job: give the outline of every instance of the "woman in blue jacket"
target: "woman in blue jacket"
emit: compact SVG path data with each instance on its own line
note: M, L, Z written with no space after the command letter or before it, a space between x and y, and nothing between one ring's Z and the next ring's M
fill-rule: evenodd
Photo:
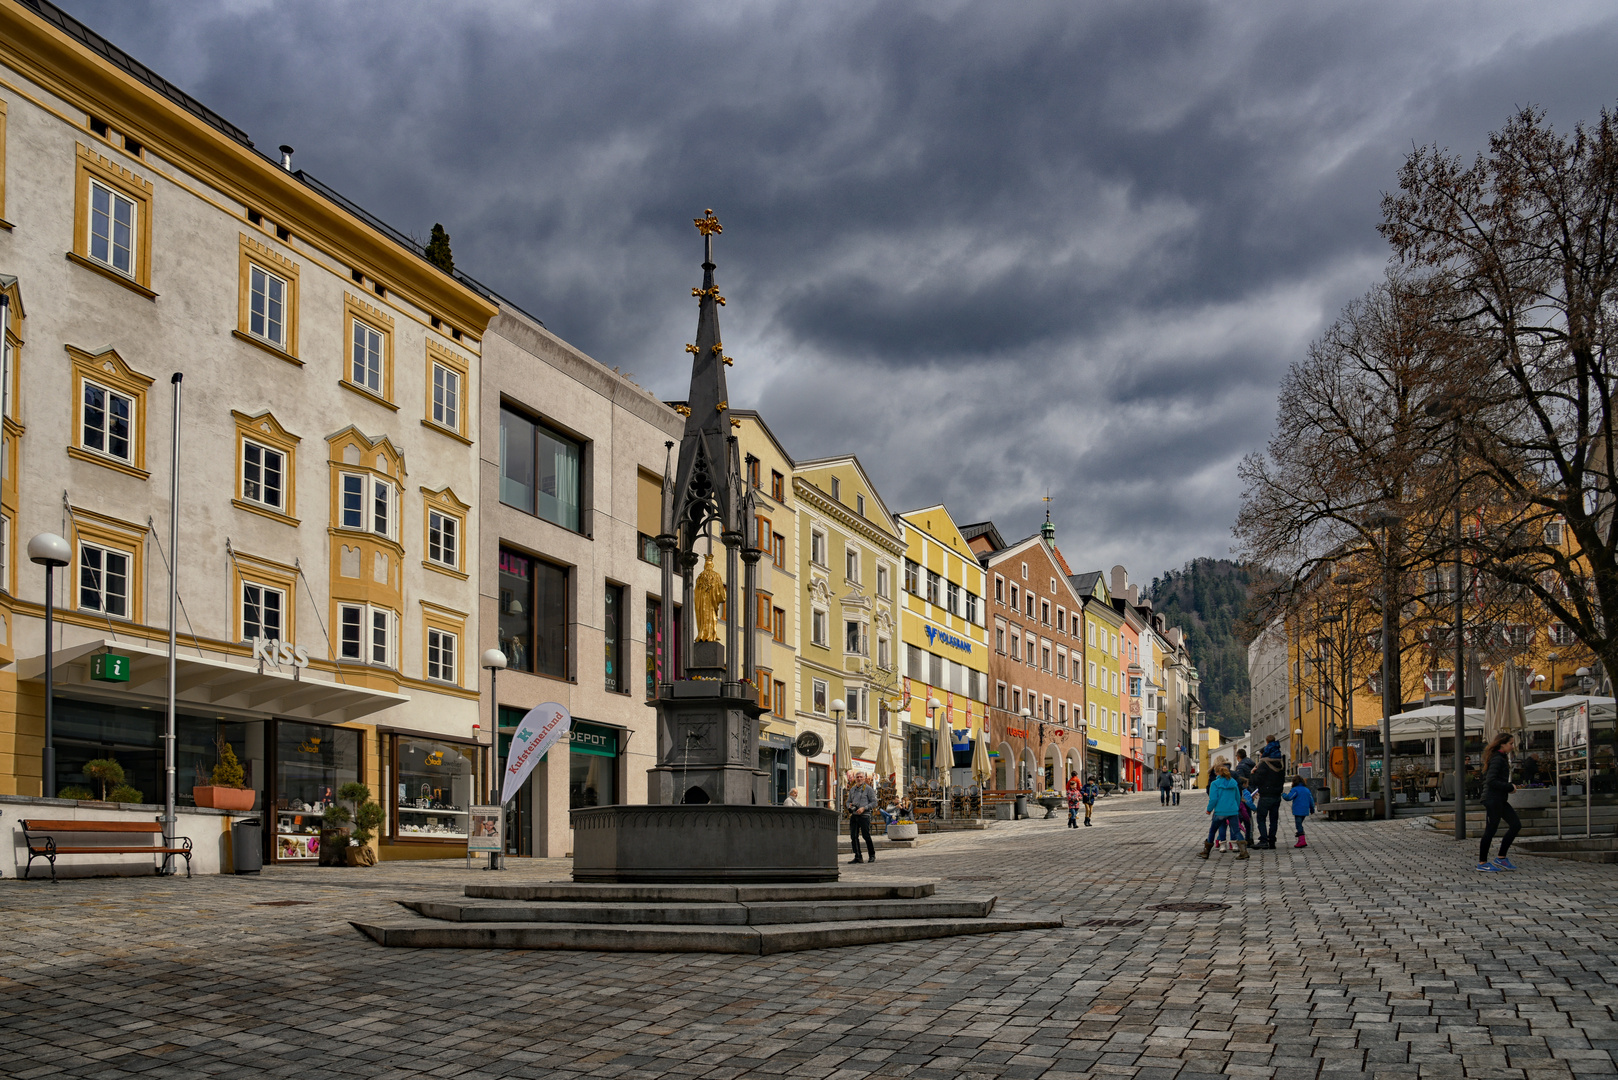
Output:
M1232 777L1228 764L1222 762L1216 768L1216 775L1209 785L1207 812L1212 819L1207 839L1200 857L1207 860L1216 840L1224 841L1228 832L1237 845L1239 859L1249 859L1246 842L1241 837L1239 822L1241 798L1239 785Z

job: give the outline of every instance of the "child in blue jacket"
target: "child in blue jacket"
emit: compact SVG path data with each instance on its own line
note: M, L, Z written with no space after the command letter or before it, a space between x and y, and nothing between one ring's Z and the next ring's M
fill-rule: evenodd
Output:
M1305 783L1301 776L1294 775L1290 790L1283 793L1282 798L1290 802L1295 820L1297 840L1295 848L1307 847L1304 828L1305 820L1315 809L1315 800L1312 792Z
M1229 765L1222 761L1216 768L1216 775L1209 784L1207 812L1211 818L1209 833L1200 857L1207 860L1217 840L1224 841L1228 831L1232 841L1237 841L1239 850L1238 859L1248 859L1245 842L1240 840L1239 816L1241 801L1240 788L1236 780L1232 778Z

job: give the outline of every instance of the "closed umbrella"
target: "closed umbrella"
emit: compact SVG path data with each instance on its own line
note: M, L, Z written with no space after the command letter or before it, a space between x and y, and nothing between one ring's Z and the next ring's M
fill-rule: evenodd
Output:
M1507 661L1502 674L1501 710L1503 715L1503 729L1517 733L1520 741L1526 731L1527 723L1524 696L1525 682L1514 661Z
M843 789L852 766L847 730L842 709L834 708L836 716L836 742L834 756L834 778L839 801L838 810L842 809L841 798Z
M992 776L992 768L987 747L986 717L981 720L972 760L972 773L979 790L979 816L981 820L983 802L982 793L988 790Z
M891 777L895 774L890 747L888 727L884 724L881 729L878 753L876 759L876 769L879 780Z
M1484 728L1483 736L1486 743L1492 740L1497 733L1505 726L1502 708L1503 689L1502 680L1503 672L1498 670L1490 675L1486 684Z

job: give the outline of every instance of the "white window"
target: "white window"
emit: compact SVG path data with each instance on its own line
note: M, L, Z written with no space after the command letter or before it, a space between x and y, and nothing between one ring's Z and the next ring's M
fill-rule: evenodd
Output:
M1544 533L1545 542L1548 546L1560 548L1563 542L1563 522L1558 521L1549 523L1545 526Z
M281 348L286 346L285 302L286 294L286 280L250 263L249 278L249 306L248 329L250 335Z
M863 494L856 494L856 511L860 516L864 516L865 512L865 498Z
M1050 591L1054 596L1057 592L1057 581L1054 577L1050 579Z
M453 569L458 567L458 531L460 519L451 515L447 515L435 510L430 510L428 516L429 521L428 538L428 557L430 561Z
M388 609L366 605L342 604L339 609L340 651L342 659L390 667L395 667L395 649L397 634L397 616Z
M1088 684L1092 686L1096 686L1097 670L1096 662L1092 661L1088 664L1089 670L1089 675Z
M826 566L826 539L825 534L818 531L811 531L811 547L810 554L812 563L822 566Z
M1097 704L1091 701L1088 705L1088 720L1090 725L1093 726L1097 723Z
M1110 635L1110 652L1112 656L1116 657L1119 655L1118 650L1118 639L1117 635Z
M889 595L889 571L887 565L879 565L877 568L876 591L879 597L887 598Z
M1087 620L1088 640L1088 644L1093 647L1096 646L1096 624L1092 621Z
M383 341L381 333L355 318L352 322L352 349L351 382L379 395L383 393L382 375L383 359Z
M848 581L858 583L860 579L860 560L858 550L850 546L845 549L845 577Z
M278 641L283 639L283 614L285 606L285 594L282 590L249 582L242 582L242 639L246 642L258 637Z
M831 495L834 500L841 501L840 490L840 478L833 477L831 480Z
M427 654L426 671L428 679L447 682L456 682L456 661L457 635L434 628L429 628L427 636Z
M867 655L868 647L868 641L864 624L858 621L846 621L845 628L845 653L857 655Z
M460 426L459 399L459 373L436 362L433 366L432 405L432 420L436 423L459 432Z
M121 618L129 615L130 569L131 556L126 552L81 541L79 564L79 608Z
M965 617L968 622L975 625L983 625L979 617L979 599L976 594L969 592L965 594Z
M1058 650L1056 657L1057 670L1056 673L1059 677L1066 678L1066 654Z
M11 522L9 517L0 516L0 591L10 592L8 568L10 564L11 546Z
M84 448L127 462L133 461L133 448L132 441L135 403L130 397L88 380L84 380L82 408L82 444Z
M343 472L340 476L341 490L339 524L341 528L371 532L390 539L396 538L396 493L392 484L380 478Z
M852 722L859 721L863 714L862 705L863 690L850 688L845 691L845 702L847 710L847 719Z
M89 254L92 259L123 275L134 277L133 255L136 244L136 208L134 202L92 179L90 183L90 221Z
M280 511L283 507L283 502L285 456L282 452L250 440L243 440L242 493L244 499Z
M811 626L811 637L812 643L823 647L827 645L826 635L827 613L817 609L812 611Z
M879 637L877 662L880 669L887 670L891 669L891 649L890 640L886 637Z
M815 678L812 682L812 708L815 713L823 715L827 714L827 682Z
M1552 643L1558 645L1572 645L1576 639L1570 628L1564 624L1558 623L1552 623L1549 627L1549 637Z

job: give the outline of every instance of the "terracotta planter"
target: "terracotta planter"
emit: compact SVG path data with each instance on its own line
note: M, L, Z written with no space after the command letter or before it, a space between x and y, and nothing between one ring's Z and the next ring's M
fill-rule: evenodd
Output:
M888 839L899 841L915 840L918 835L918 825L914 822L895 822L887 825L886 832Z
M377 858L375 853L369 845L359 845L346 848L346 857L348 865L353 867L371 866L377 864Z
M226 810L247 811L253 808L257 793L250 789L240 789L213 785L193 787L192 792L196 806Z

